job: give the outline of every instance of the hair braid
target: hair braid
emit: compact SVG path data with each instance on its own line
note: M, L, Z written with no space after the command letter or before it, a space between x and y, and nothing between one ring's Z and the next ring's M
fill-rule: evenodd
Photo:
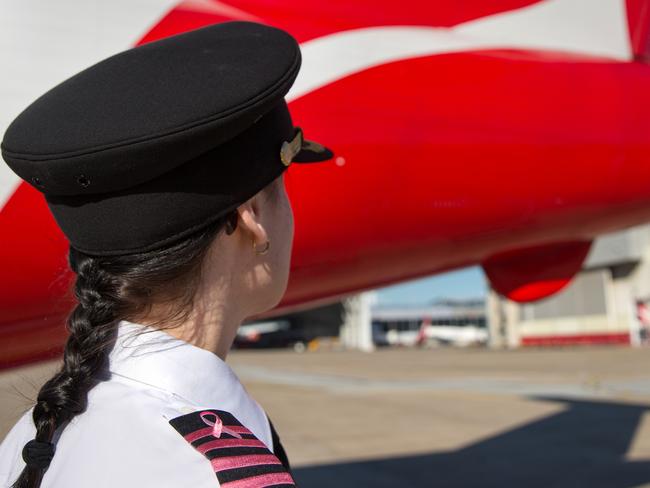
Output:
M99 373L103 371L107 361L108 353L115 340L116 330L111 324L116 318L118 293L117 280L109 273L100 267L96 258L81 254L77 255L75 249L70 248L70 266L78 275L73 289L78 303L68 317L67 324L69 334L64 350L62 367L39 391L33 413L34 424L37 430L35 440L43 442L52 442L56 429L86 409L88 391L101 380ZM47 467L40 467L27 465L13 487L34 488L38 486Z

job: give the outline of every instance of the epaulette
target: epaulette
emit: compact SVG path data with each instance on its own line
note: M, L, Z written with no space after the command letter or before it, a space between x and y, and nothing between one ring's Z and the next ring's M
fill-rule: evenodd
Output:
M202 409L169 419L169 423L183 438L208 459L222 488L259 488L268 487L281 488L296 487L295 483L290 473L280 459L269 450L267 446L229 412L215 409Z

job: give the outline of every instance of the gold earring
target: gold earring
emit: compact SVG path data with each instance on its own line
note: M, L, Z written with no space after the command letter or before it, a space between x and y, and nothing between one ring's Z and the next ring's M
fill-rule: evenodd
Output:
M265 248L262 250L261 251L257 249L256 244L254 240L252 240L252 245L257 255L262 255L267 253L269 249L270 245L270 241L268 239L267 242L265 244Z

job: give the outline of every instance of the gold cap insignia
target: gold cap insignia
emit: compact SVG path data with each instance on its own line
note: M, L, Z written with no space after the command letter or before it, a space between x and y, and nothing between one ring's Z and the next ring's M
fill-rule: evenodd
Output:
M301 150L303 142L303 135L302 131L300 127L295 127L295 134L294 138L290 141L284 141L281 147L280 153L280 157L284 165L288 167L291 163L296 154Z

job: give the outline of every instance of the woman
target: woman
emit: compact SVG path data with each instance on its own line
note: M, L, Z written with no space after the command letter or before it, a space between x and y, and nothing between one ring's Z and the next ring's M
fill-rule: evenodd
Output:
M0 447L0 483L14 488L53 487L231 487L294 486L287 457L264 410L247 392L225 361L241 321L277 306L286 289L293 236L293 216L282 175L291 163L330 160L333 152L318 143L303 139L301 128L293 126L284 97L296 78L301 62L299 46L293 37L279 29L253 22L235 21L210 26L125 51L86 69L45 93L12 122L2 142L2 155L11 169L45 196L48 207L70 243L68 263L77 276L73 291L78 302L66 321L69 333L60 370L41 387L35 405L15 424Z

